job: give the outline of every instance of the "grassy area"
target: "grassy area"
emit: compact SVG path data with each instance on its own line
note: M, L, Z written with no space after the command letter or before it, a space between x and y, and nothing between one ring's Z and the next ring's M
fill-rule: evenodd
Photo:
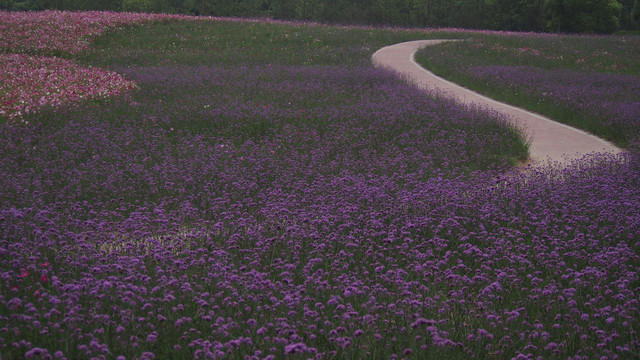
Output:
M233 21L171 20L105 33L83 54L71 57L80 64L104 67L136 83L139 89L126 96L45 109L25 115L25 123L6 122L0 125L0 317L0 356L10 358L92 358L186 359L201 358L263 359L284 358L489 358L594 356L632 357L638 354L640 255L638 227L640 210L640 167L635 147L624 158L588 157L565 169L546 168L502 177L527 151L520 135L491 114L463 108L410 87L389 72L371 67L370 55L383 45L425 37L472 36L461 32L447 33Z
M379 48L393 43L425 38L465 36L454 32L435 32L385 29L362 27L337 27L317 24L222 20L218 21L195 20L193 21L172 21L147 27L142 30L135 28L114 31L95 40L91 50L85 53L81 59L84 63L106 67L116 65L136 66L179 65L209 65L213 64L238 66L251 64L304 65L369 66L370 56Z
M639 136L640 102L640 64L637 60L640 56L640 36L568 36L517 34L504 36L487 34L462 42L448 43L424 50L415 56L421 64L437 74L492 97L548 116L553 119L585 130L625 147Z

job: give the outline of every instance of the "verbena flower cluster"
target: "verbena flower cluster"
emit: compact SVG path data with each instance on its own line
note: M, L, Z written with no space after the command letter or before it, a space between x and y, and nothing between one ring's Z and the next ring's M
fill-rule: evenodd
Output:
M492 114L462 107L414 89L387 72L371 67L251 65L209 66L115 67L141 88L128 99L105 105L85 103L50 114L29 114L30 126L6 122L0 125L0 327L0 354L9 358L45 359L110 358L122 359L429 358L631 358L638 352L640 320L640 161L637 144L621 157L590 156L566 168L531 168L522 173L504 174L509 158L522 158L519 135Z

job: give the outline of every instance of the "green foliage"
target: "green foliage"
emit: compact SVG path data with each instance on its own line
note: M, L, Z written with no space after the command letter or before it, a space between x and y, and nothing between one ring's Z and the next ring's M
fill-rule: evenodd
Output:
M616 0L546 0L544 4L544 9L547 20L547 30L559 32L588 33L612 33L620 27L620 22L619 20L623 6Z
M529 31L538 31L543 28L542 13L542 8L543 0L487 0L486 3L493 15L488 17L486 21L491 29Z
M152 8L151 4L149 0L123 0L122 3L122 8L124 11L139 12L149 12Z
M28 0L24 1L14 1L12 5L12 10L15 11L28 11L41 10L42 8L38 1L32 0Z
M639 21L640 21L640 0L635 0L632 12L632 16L634 20Z
M101 10L118 11L122 9L122 0L75 0L71 1L67 0L68 3L66 9L73 10Z
M283 19L294 19L296 15L292 0L272 0L269 7L269 12L274 18Z
M13 8L14 2L13 0L0 0L0 10L10 10Z

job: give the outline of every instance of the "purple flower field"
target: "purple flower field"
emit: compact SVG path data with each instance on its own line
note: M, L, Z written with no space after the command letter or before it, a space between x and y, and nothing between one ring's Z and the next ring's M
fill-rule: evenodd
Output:
M443 76L505 102L526 108L587 131L624 147L635 141L640 134L640 61L640 36L561 36L545 34L522 34L512 33L501 35L484 33L477 38L462 42L439 45L438 49L425 49L418 54L419 61Z
M518 173L510 168L526 154L521 137L493 114L465 108L413 89L388 72L368 66L285 66L272 64L126 67L113 65L112 70L138 85L139 91L107 104L87 103L29 114L28 124L0 123L0 353L3 359L187 359L500 358L634 358L640 354L640 231L640 163L637 141L618 159L592 155L566 168L532 168Z
M640 116L640 75L601 73L586 74L580 71L570 70L546 70L529 66L495 66L476 66L468 69L468 74L480 80L512 91L519 92L560 107L566 107L577 113L578 117L586 118L590 117L597 118L597 133L620 132L633 135L637 135Z

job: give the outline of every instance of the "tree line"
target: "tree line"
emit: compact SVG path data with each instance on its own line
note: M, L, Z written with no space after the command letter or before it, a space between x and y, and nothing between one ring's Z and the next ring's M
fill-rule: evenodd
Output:
M304 20L329 23L413 27L449 27L498 30L579 33L611 33L617 30L640 30L640 0L353 0L0 0L0 9L18 11L53 9L64 10L100 10L175 13L197 15L248 17L258 17L287 20Z

